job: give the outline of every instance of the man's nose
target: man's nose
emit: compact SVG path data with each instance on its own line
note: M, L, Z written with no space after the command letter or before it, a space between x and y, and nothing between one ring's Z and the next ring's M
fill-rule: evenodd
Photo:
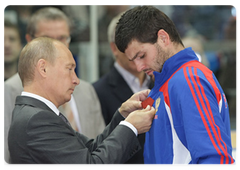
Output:
M79 85L80 81L80 80L77 76L75 72L74 74L73 83L77 85Z
M144 68L142 63L138 60L134 60L134 62L136 66L138 72L141 72Z

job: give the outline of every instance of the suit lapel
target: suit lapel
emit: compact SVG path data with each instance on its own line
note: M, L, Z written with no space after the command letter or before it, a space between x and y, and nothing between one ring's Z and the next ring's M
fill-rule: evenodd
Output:
M15 105L27 105L33 107L39 108L43 110L46 110L51 112L55 115L60 119L62 120L62 118L56 115L53 110L49 108L46 104L39 100L31 97L25 96L17 96ZM71 125L69 126L64 120L64 125L74 133L76 132L72 129Z
M115 95L119 98L120 98L121 101L124 101L128 99L133 93L132 91L126 82L116 69L114 66L109 76L108 82L111 87L112 87L112 91L114 94Z

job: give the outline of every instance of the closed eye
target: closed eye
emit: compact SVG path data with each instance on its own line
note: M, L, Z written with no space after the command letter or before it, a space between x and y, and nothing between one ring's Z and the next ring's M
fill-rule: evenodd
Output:
M70 71L71 71L75 69L75 64L68 64L66 68Z
M143 55L139 58L142 59L146 56L144 55Z

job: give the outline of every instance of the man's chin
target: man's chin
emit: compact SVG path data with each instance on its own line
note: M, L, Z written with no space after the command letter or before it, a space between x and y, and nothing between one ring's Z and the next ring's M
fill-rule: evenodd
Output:
M71 99L71 95L66 98L65 99L61 105L62 105L70 101Z

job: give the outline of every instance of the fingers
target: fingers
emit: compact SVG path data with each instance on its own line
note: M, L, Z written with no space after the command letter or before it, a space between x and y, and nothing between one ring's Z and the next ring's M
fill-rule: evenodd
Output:
M151 127L152 122L155 114L155 109L152 107L148 105L145 109L137 110L131 112L125 120L132 124L137 130L139 134L147 132Z
M141 101L145 100L150 92L150 91L151 90L147 89L145 90L144 90L134 94L135 95L132 95L131 99Z
M138 100L142 101L145 100L148 96L151 90L147 89L147 90L140 91L143 93L140 93L139 97L140 99Z
M142 106L140 101L135 101L134 100L133 105L135 109L132 110L135 111L133 110L138 110L142 109Z
M146 114L151 114L149 115L153 117L156 113L156 112L155 108L149 105L144 109L142 110L147 111Z
M146 110L150 110L151 109L150 105L146 105L148 106L144 109Z
M133 112L133 111L142 109L142 101L144 101L147 97L150 91L149 89L145 90L144 90L140 92L136 93L129 99L125 102L123 103L119 109L119 111L122 115L122 116L126 118L127 117L129 113Z
M156 112L153 106L152 108L149 104L146 108L141 110L144 120L143 121L141 124L141 127L138 128L138 133L140 134L145 133L150 130L152 123L153 120Z
M147 97L149 95L150 91L149 89L145 90L144 90L140 92L139 93L139 101L144 101Z

